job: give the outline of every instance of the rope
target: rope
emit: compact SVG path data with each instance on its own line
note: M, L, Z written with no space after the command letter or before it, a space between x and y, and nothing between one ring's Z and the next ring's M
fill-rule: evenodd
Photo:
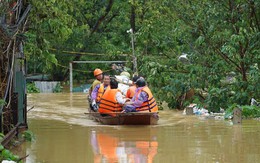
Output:
M78 55L78 54L83 55L91 55L96 56L94 55L98 56L102 56L107 54L96 53L84 52L67 51L60 51L63 53L73 54ZM117 56L129 56L126 54L120 54ZM48 49L54 51L59 51L59 50L51 48L52 49Z
M48 61L56 65L57 66L61 67L65 69L69 69L69 67L67 66L62 65L58 63L54 63L54 62L47 60ZM94 71L88 71L76 69L73 68L73 71L82 72L87 73L91 73ZM111 69L113 68L106 70L101 70L104 72L108 72L114 69Z

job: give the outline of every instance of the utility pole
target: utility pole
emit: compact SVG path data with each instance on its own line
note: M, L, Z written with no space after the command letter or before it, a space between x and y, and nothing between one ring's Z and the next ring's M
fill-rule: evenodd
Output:
M133 66L133 70L136 75L138 75L137 62L137 58L135 54L135 50L134 45L135 38L133 29L131 28L130 30L126 30L128 31L126 32L131 34L131 38L132 50Z

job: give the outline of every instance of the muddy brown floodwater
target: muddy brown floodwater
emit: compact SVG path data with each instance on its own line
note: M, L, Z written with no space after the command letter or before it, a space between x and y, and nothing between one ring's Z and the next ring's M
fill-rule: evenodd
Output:
M196 116L188 116L182 115L182 112L170 111L160 111L160 117L159 124L155 126L107 126L94 122L83 113L87 111L87 105L86 94L80 93L62 93L58 94L30 94L28 97L28 108L35 105L35 108L28 113L28 119L29 129L35 134L36 140L33 142L26 142L18 150L19 155L29 155L24 162L29 163L97 163L101 162L108 163L114 162L131 163L148 163L152 162L159 163L184 163L189 162L194 163L214 162L223 163L230 162L234 163L241 162L260 162L260 122L253 120L244 120L242 125L234 125L229 121L200 118Z

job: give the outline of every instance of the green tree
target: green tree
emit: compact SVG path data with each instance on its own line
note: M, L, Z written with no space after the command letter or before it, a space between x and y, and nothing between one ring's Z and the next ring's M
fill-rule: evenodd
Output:
M168 88L175 85L180 79L183 84L187 83L185 87L193 87L209 91L209 95L206 101L211 110L217 110L221 107L227 107L227 104L231 103L248 104L250 96L259 98L260 94L260 89L255 87L259 81L259 24L258 20L259 10L259 2L253 1L223 1L219 2L211 1L165 1L162 7L167 13L162 15L167 15L167 19L160 19L163 23L171 19L172 23L168 23L172 28L163 25L164 31L175 31L171 37L176 45L173 49L166 45L164 49L166 54L173 51L173 55L167 55L176 60L176 56L183 52L188 53L193 65L181 66L175 62L168 64L170 66L174 66L174 70L188 70L188 74L177 75L176 73L172 73L172 77L169 78L170 75L166 75L166 79L172 80L172 82L167 82L166 91L170 91L174 92L174 88L168 89ZM234 71L236 80L228 85L223 82ZM167 36L172 33L164 35L160 31L160 37ZM162 61L163 65L168 62ZM163 13L158 12L157 16ZM176 98L176 96L171 97Z
M122 1L118 0L90 1L77 0L67 1L47 0L49 1L30 0L33 6L27 38L26 52L30 63L29 70L50 72L56 79L64 80L68 74L67 64L73 60L121 59L119 54L129 54L127 59L132 60L131 56L132 50L130 45L131 37L126 31L133 27L135 39L135 50L138 60L140 74L144 75L159 100L166 100L173 107L186 105L181 100L184 93L191 88L208 93L206 98L199 93L191 102L203 102L211 110L217 111L220 107L226 108L229 104L237 103L241 105L248 103L250 97L260 98L260 88L256 86L260 81L259 67L260 63L259 24L259 2L252 0L207 1L191 0L166 0L156 1L138 0ZM78 55L69 55L65 51L75 51L108 54L104 56ZM187 54L190 61L187 65L182 63L177 59L183 53ZM75 65L75 68L90 71L98 65ZM74 73L75 77L80 78L80 74ZM105 68L109 68L107 64Z
M113 54L111 53L121 54L122 52L115 49L120 49L114 42L119 43L122 39L112 36L121 29L116 26L120 24L120 21L114 22L114 19L119 16L121 8L126 4L111 0L105 1L82 1L75 0L67 2L68 1L58 1L52 0L46 1L32 0L30 1L34 7L32 11L29 31L27 32L28 42L26 48L27 56L29 60L29 72L50 72L55 80L65 80L68 75L68 65L71 60L92 60L97 58L87 54L85 55L81 55L76 53L67 55L69 54L63 51L87 52L98 53L104 53ZM88 66L83 66L75 65L75 68L82 69L92 69ZM112 21L114 26L110 25Z

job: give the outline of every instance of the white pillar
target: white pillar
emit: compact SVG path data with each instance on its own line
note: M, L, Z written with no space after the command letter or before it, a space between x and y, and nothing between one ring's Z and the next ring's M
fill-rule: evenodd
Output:
M70 73L70 92L74 91L73 90L73 79L72 76L73 78L72 74L73 76L72 72L73 72L72 68L73 70L72 63L71 61L69 65Z
M129 29L131 30L131 38L132 48L133 62L133 69L134 73L137 73L138 72L137 67L137 58L135 54L135 50L134 45L135 38L133 29Z

